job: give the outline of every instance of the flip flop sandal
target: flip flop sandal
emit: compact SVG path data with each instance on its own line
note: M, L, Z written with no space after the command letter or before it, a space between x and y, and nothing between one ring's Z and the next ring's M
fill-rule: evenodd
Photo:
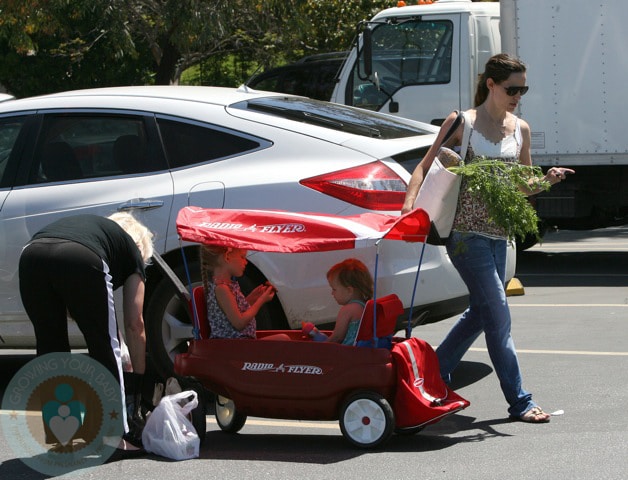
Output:
M544 412L540 407L537 406L530 409L520 416L515 418L520 421L528 423L547 423L550 421L551 415Z

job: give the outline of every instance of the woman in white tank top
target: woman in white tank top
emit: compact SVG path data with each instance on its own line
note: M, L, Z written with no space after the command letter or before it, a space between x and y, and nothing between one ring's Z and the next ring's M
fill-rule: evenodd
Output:
M470 305L437 349L442 377L449 382L451 374L473 342L484 332L488 351L504 395L509 405L508 411L511 417L527 422L546 423L551 418L532 399L532 395L523 389L520 369L511 333L511 319L505 291L505 276L507 241L507 233L489 219L487 207L482 199L467 190L463 179L452 231L446 245L450 258L469 290ZM479 157L492 158L531 166L530 143L530 130L527 123L513 114L522 95L527 92L525 64L505 54L499 54L488 60L484 73L479 79L475 100L476 107L464 112L464 121L469 123L471 131L465 157L466 164ZM444 122L434 144L415 170L409 183L402 213L412 210L420 186L457 114L453 112ZM543 178L553 185L574 171L553 166ZM464 128L461 124L444 145L450 148L460 147Z

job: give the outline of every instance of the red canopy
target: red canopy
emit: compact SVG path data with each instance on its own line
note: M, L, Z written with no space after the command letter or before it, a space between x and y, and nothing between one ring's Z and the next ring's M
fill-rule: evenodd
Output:
M183 240L210 245L218 245L257 251L288 253L313 252L348 249L372 246L381 238L414 242L424 242L429 232L430 224L429 216L424 210L418 209L401 216L367 213L351 216L342 216L314 213L300 213L272 210L259 210L205 209L198 207L186 207L180 210L176 221L178 233Z

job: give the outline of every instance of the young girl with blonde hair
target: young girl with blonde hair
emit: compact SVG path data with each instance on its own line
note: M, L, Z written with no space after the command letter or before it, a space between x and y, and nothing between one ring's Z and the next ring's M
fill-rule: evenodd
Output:
M275 288L268 283L260 285L245 297L234 277L241 277L248 262L246 258L247 250L228 247L219 247L201 246L201 259L202 277L207 305L208 318L211 330L210 338L256 338L256 322L255 317L263 305L273 299L275 294Z

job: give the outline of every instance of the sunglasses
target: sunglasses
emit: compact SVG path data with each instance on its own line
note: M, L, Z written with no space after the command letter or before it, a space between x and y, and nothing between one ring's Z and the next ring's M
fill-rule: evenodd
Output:
M522 95L522 96L526 94L528 92L529 88L528 86L512 86L506 87L502 85L502 86L505 90L507 95L512 97L518 94Z

